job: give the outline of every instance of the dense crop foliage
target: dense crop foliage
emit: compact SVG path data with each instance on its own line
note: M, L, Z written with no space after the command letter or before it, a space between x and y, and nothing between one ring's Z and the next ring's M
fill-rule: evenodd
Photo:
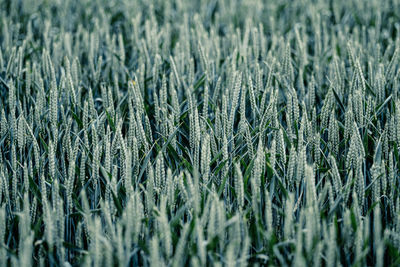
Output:
M185 1L181 0L125 1L108 0L0 1L0 266L65 266L74 265L97 266L244 266L248 265L345 266L398 266L400 262L400 181L399 177L400 117L400 1L320 0L284 1L232 0Z

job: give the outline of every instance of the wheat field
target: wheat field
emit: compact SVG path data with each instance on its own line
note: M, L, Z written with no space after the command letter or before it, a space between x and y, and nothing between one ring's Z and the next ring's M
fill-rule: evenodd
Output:
M343 266L400 266L400 260L400 95L400 1L324 0L274 1L248 0L134 0L0 0L0 266Z

